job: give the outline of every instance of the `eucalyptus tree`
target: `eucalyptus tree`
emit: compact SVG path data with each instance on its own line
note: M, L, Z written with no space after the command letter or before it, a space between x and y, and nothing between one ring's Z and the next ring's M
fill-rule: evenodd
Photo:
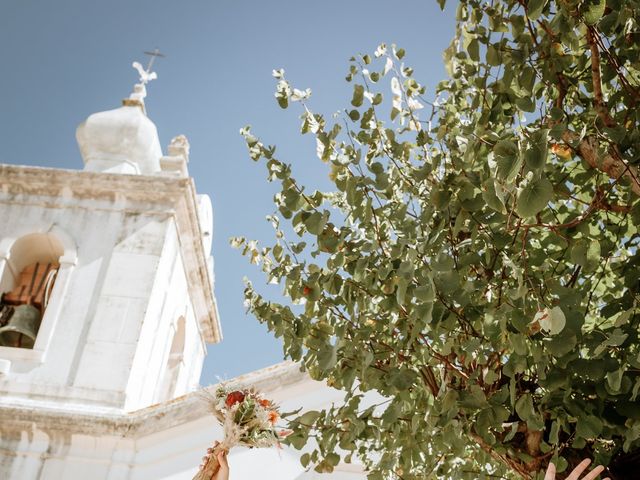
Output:
M313 451L302 456L302 463L324 473L359 456L369 469L369 478L536 478L550 460L565 472L587 455L602 463L640 447L640 365L638 297L640 273L639 233L640 87L640 3L636 0L461 0L457 5L455 38L443 54L448 75L430 98L403 60L404 50L381 44L373 54L352 57L347 78L353 88L352 104L330 119L311 109L308 90L296 90L278 69L276 99L284 109L294 102L300 106L302 133L316 137L318 159L326 163L332 189L314 192L296 181L291 166L276 157L275 147L265 145L246 128L242 130L252 159L265 161L269 181L277 182L274 244L265 247L238 237L232 242L263 269L268 281L283 286L285 301L267 299L248 282L245 293L249 310L283 341L285 356L301 363L311 377L345 391L345 403L320 411L303 412L292 419L288 442L298 449L311 441ZM369 390L381 394L379 404L362 401Z

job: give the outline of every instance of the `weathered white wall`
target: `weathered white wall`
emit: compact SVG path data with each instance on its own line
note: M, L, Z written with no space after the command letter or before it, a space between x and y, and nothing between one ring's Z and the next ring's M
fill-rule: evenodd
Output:
M178 240L175 228L170 228L165 231L154 284L148 295L151 299L143 328L138 341L138 348L133 365L133 374L129 384L129 396L126 410L130 410L170 399L159 396L158 388L162 383L165 376L169 353L177 321L181 317L185 318L185 342L184 357L175 391L171 398L179 396L197 387L202 365L206 351L204 343L199 333L184 271L184 265L178 247Z

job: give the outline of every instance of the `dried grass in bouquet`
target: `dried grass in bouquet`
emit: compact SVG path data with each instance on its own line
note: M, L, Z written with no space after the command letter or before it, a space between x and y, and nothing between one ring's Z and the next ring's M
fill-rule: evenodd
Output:
M192 480L211 480L219 469L217 454L221 451L227 451L236 446L246 446L252 448L260 448L280 446L280 439L286 435L286 431L277 429L275 425L279 418L278 406L251 389L235 390L222 386L217 388L215 394L207 391L202 391L202 397L209 405L210 410L223 427L223 439L213 450L196 475Z

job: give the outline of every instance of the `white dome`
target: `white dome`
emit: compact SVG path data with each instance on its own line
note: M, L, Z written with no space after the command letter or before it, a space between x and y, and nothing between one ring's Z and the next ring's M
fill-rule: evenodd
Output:
M92 114L82 123L78 127L76 131L76 137L85 165L85 170L91 171L148 175L160 171L160 159L162 152L155 124L145 115L142 104L127 104L117 109Z

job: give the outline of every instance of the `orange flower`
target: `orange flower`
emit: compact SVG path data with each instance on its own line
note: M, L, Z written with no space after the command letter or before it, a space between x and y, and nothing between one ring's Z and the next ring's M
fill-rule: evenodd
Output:
M261 406L266 408L271 406L271 402L269 400L265 399L261 399L260 398L259 403Z
M273 410L270 410L268 414L268 418L271 424L275 424L279 418L279 415L277 411Z

